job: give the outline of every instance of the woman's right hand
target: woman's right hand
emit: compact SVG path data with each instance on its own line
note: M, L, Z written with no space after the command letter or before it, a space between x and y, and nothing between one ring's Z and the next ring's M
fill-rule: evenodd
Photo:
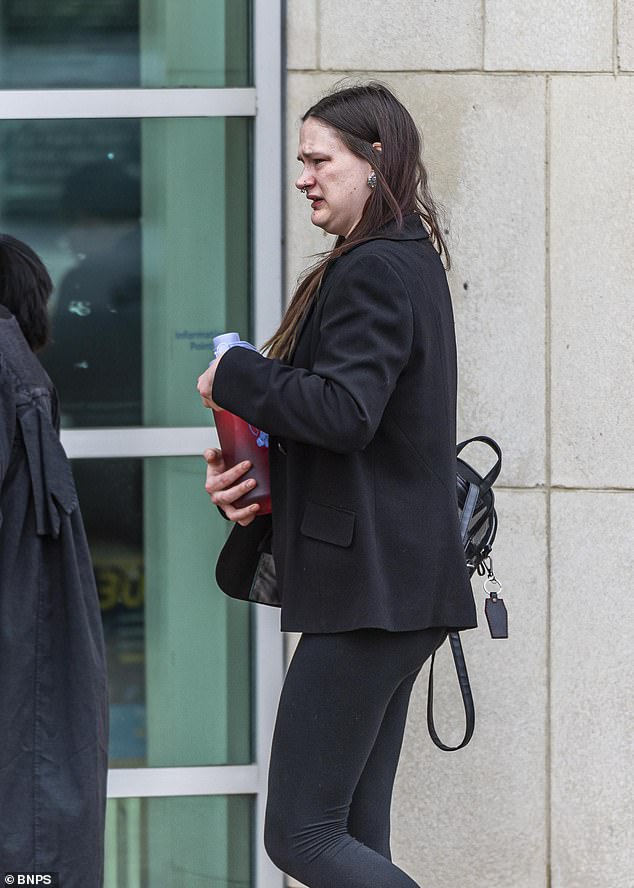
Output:
M248 461L241 462L230 468L226 467L221 450L211 448L206 450L203 455L207 465L205 489L209 494L213 503L221 509L228 519L246 527L254 520L260 507L257 503L240 509L233 506L234 502L253 488L256 484L255 479L239 480L253 465Z

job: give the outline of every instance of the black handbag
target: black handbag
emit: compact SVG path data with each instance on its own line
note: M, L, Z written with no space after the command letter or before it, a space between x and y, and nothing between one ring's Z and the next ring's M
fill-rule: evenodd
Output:
M483 436L476 436L460 443L457 447L457 496L461 538L464 549L467 568L471 577L475 571L481 576L487 576L484 585L487 596L485 603L485 613L492 638L508 638L508 627L506 607L498 594L501 588L493 572L491 552L498 526L494 495L492 487L500 472L502 460L501 448L493 439ZM448 637L455 665L465 712L465 733L461 742L455 746L446 745L440 739L435 728L433 713L433 675L435 652L431 660L428 686L427 719L429 733L436 746L445 751L455 751L466 746L472 737L475 726L475 708L459 632L450 630ZM466 446L475 441L488 445L496 454L496 462L484 478L459 455Z

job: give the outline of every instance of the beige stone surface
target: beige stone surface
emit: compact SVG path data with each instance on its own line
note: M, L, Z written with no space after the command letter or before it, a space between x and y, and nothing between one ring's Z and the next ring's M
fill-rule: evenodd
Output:
M318 29L317 0L288 0L286 7L286 40L287 52L286 63L288 69L313 69L317 67L317 56L319 36Z
M321 0L320 30L321 34L320 67L325 70L443 70L482 68L482 0L443 0L443 4L402 0L391 0L381 3L369 3L365 0Z
M523 0L486 0L484 65L487 70L611 71L613 67L613 30L614 0L534 0L528 3Z
M544 416L545 390L544 346L545 328L544 113L545 91L543 78L467 75L392 75L384 80L397 92L423 129L426 160L435 194L450 214L453 269L450 275L455 308L460 359L459 436L464 437L485 432L497 437L505 452L502 481L509 485L536 485L544 482L545 421ZM311 254L326 249L332 241L310 225L308 207L289 184L287 222L287 290ZM295 160L297 149L297 120L306 108L333 85L329 75L290 74L288 81L288 165L293 174L301 169Z
M634 78L609 76L581 77L568 76L552 80L550 214L551 218L552 352L552 482L561 486L634 487L634 463L631 458L631 441L634 436L634 412L631 406L631 393L634 387L634 349L631 344L634 327L634 169L632 164L634 140Z
M632 529L634 525L634 492L566 492L555 492L552 502L552 774L552 888L630 888L634 883L634 662L632 655L634 618Z
M618 13L618 57L620 69L624 71L634 71L634 0L619 0Z
M427 666L415 686L393 804L393 858L422 885L438 888L546 888L547 782L547 658L546 493L542 491L501 491L497 497L500 529L494 552L494 565L509 612L509 640L491 640L482 614L484 597L480 578L473 580L480 624L479 629L461 634L476 705L476 733L466 749L448 754L437 749L428 736L426 721ZM450 652L445 644L435 665L437 726L442 738L456 743L462 732L462 705Z

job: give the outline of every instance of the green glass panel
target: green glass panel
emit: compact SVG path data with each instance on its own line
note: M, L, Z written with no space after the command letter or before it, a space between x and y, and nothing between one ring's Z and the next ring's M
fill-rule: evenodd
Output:
M250 0L99 0L3 0L0 18L0 39L2 43L2 62L0 66L0 88L132 88L141 86L164 87L224 87L247 86L251 81Z
M143 266L144 378L152 383L145 386L143 418L146 425L179 426L204 425L212 420L195 393L195 382L212 357L212 338L217 332L235 329L248 332L249 281L249 229L250 183L247 121L230 119L182 120L144 120L142 126L144 237ZM166 182L164 189L156 189L156 181Z
M109 799L106 820L105 888L234 888L247 888L254 884L252 877L252 800L243 796L202 796L194 797Z
M100 598L107 649L111 711L110 766L115 768L242 764L251 761L250 608L223 595L214 582L214 565L229 526L210 502L204 490L204 461L194 458L171 457L140 460L128 459L74 460L73 467L92 555Z
M210 413L202 408L194 383L211 358L212 336L231 328L249 334L250 274L250 120L239 118L200 119L0 121L0 228L30 243L46 262L56 286L52 302L53 342L40 356L60 392L64 427L88 427L152 425L191 426L211 424Z

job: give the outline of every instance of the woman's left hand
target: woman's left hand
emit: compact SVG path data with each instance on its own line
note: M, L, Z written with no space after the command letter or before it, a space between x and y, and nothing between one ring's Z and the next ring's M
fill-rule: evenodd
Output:
M202 402L205 407L213 409L222 409L212 399L213 384L217 367L222 356L212 362L209 367L198 379L197 388L201 396Z

